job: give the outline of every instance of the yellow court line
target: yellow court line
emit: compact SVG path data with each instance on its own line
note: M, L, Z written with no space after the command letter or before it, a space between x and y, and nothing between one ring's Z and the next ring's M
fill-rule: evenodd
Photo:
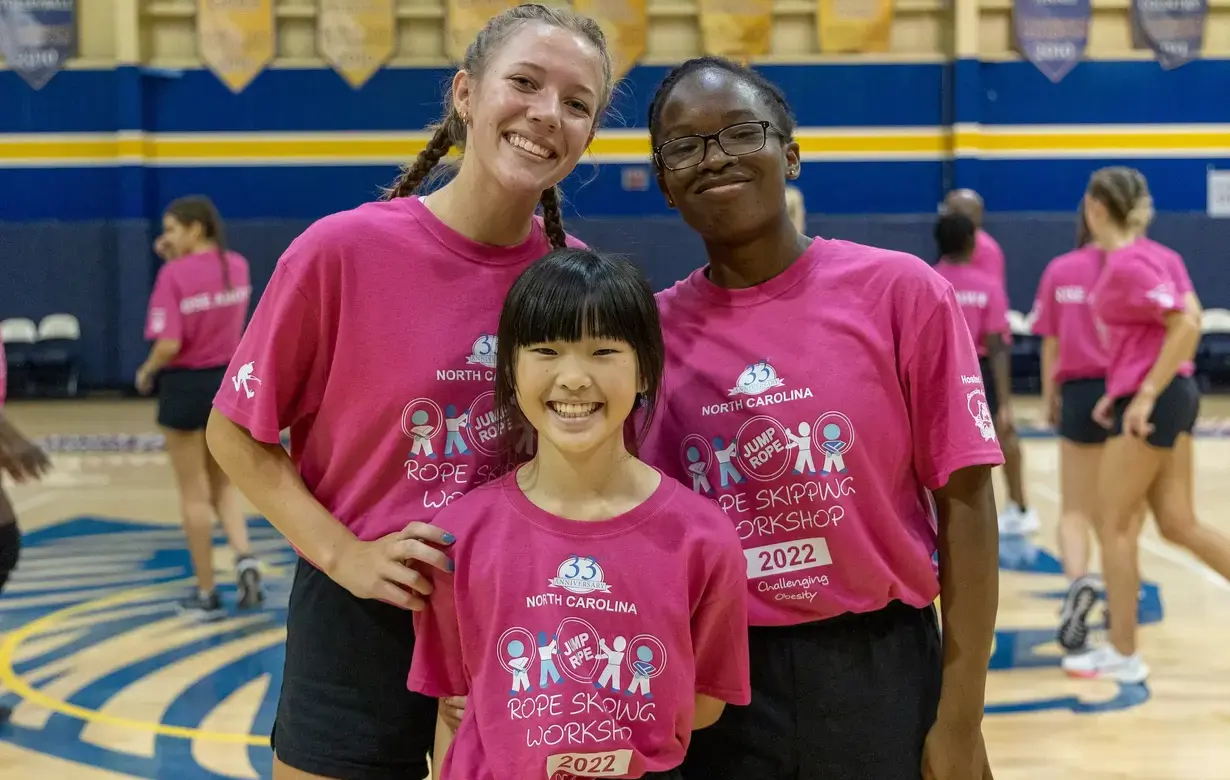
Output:
M270 737L245 734L207 731L109 715L63 701L47 695L34 688L13 669L13 658L20 645L27 639L50 629L59 623L77 614L131 600L138 597L194 583L194 577L126 591L52 612L5 635L0 646L0 683L27 702L51 711L86 721L157 733L161 735L214 742L263 746L270 746Z

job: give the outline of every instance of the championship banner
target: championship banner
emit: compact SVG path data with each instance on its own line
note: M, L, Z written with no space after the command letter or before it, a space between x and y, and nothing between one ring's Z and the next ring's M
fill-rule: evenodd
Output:
M35 90L41 89L62 69L69 58L75 55L77 42L76 29L76 0L0 0L0 53L6 64Z
M711 55L723 56L745 62L751 58L770 52L773 21L773 0L698 0L699 16L704 52Z
M491 18L506 10L519 4L518 0L447 0L446 38L445 47L448 57L459 65L464 59L466 50L477 34Z
M217 77L235 93L242 92L272 60L275 54L276 34L273 0L197 0L197 24L199 53L202 60Z
M396 47L397 25L394 0L320 0L317 19L318 46L322 57L355 89L361 88L392 56Z
M1147 45L1154 53L1162 68L1168 70L1176 68L1200 57L1208 13L1208 0L1132 0L1132 20L1134 43Z
M620 81L644 53L647 47L648 25L647 0L574 0L575 11L595 19L599 23L608 42L608 48L611 53L614 79Z
M820 51L825 54L842 53L885 52L889 50L894 14L894 0L817 0L817 29Z
M1026 59L1054 83L1058 83L1083 59L1087 46L1092 13L1091 0L1013 0L1013 24L1017 47Z

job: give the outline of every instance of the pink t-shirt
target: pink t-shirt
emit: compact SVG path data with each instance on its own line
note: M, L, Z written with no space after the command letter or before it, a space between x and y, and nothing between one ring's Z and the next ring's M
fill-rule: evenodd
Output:
M290 428L292 458L312 495L362 540L374 540L416 521L429 521L447 502L495 476L501 423L494 412L493 385L498 317L507 291L523 269L550 250L539 219L527 239L515 247L497 247L479 243L449 229L415 196L368 204L320 219L295 240L280 259L255 311L214 403L217 409L260 441L278 444L281 430ZM533 440L522 443L528 455Z
M1008 306L1006 296L1000 281L985 271L968 263L952 263L942 259L936 266L936 270L952 285L978 355L982 357L988 354L986 339L988 335L999 334L1006 339L1011 329L1007 317Z
M408 688L432 697L468 695L466 714L441 767L446 780L521 780L525 778L630 777L672 769L682 762L691 737L697 692L739 706L750 702L744 562L737 536L721 511L666 476L644 504L605 522L578 522L551 515L529 501L511 476L471 492L440 512L434 521L458 539L449 550L457 565L454 575L431 572L435 588L425 610L414 615L416 641Z
M723 289L710 282L702 268L658 296L667 348L667 368L662 403L642 451L643 457L724 509L743 541L750 591L749 624L786 625L881 609L894 599L922 608L938 595L936 522L928 490L944 486L952 472L965 467L1003 463L975 352L951 285L917 257L842 241L817 239L801 258L777 277L750 289Z
M215 250L182 257L165 263L159 271L149 303L145 332L146 340L171 340L180 342L180 350L167 367L193 369L222 367L229 363L243 335L251 293L249 269L246 259L234 252L227 252L230 290L224 283L221 259Z
M1058 348L1053 377L1056 383L1085 379L1100 379L1105 377L1108 357L1089 304L1089 294L1102 270L1103 260L1101 249L1091 246L1086 246L1056 257L1047 266L1042 275L1034 303L1032 331L1038 336L1058 338Z
M970 259L969 265L985 272L995 279L1001 289L1006 289L1006 274L1004 253L997 241L984 230L978 229L975 236L975 247Z
M1147 240L1137 240L1130 245L1106 254L1103 269L1090 295L1093 311L1108 351L1107 394L1113 397L1129 396L1137 390L1157 359L1166 336L1165 315L1185 310L1184 285L1191 286L1184 268L1180 279L1172 251ZM1189 361L1179 366L1178 375L1191 376L1193 364Z

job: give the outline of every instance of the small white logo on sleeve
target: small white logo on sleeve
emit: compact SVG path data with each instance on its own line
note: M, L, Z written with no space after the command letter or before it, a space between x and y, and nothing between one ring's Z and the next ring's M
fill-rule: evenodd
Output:
M248 362L242 366L232 380L236 393L242 388L247 398L252 398L255 394L249 383L253 382L257 384L261 383L260 379L254 375L254 362Z
M155 308L151 310L150 321L150 328L153 333L160 334L165 330L166 324L166 314L164 308Z
M984 441L991 441L996 439L994 424L983 389L975 389L966 394L967 408L974 420Z

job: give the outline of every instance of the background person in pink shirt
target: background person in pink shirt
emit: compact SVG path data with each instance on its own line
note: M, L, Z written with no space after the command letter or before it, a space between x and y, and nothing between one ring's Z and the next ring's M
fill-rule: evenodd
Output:
M493 389L499 309L517 274L552 249L576 242L565 234L557 186L573 169L592 139L612 91L611 61L598 23L564 9L525 4L491 18L468 48L431 139L383 200L320 219L295 240L279 261L216 398L208 432L211 449L245 494L300 553L290 599L285 664L273 738L275 780L314 777L395 780L425 777L440 707L438 700L406 690L415 641L412 614L432 588L421 570L450 566L446 554L427 543L447 545L445 532L429 523L446 503L501 474ZM416 193L454 145L465 151L452 179L423 197ZM280 431L290 428L290 453L280 445ZM532 440L523 443L522 458L532 454Z
M704 240L709 263L658 296L667 350L662 405L643 447L643 458L723 509L743 543L748 579L752 704L727 707L716 724L695 734L682 770L686 780L775 780L800 777L979 780L990 775L980 729L997 605L998 532L990 470L1002 461L977 357L952 286L918 257L848 242L804 237L789 220L784 186L801 170L794 118L781 91L757 72L721 58L689 59L666 75L651 104L648 120L659 186L669 202ZM943 641L932 602L942 593Z
M726 705L749 703L745 560L735 531L718 507L631 455L624 436L628 417L640 407L651 420L664 372L662 335L652 289L633 264L579 248L556 251L525 271L510 291L500 318L495 397L508 457L515 462L524 431L537 433L535 458L491 485L467 493L439 513L434 522L458 539L451 549L456 573L435 575L429 604L415 618L417 642L408 687L430 696L467 695L466 715L455 734L442 720L434 754L443 757L435 777L445 780L510 780L583 777L676 778L693 730L713 725Z
M157 383L158 399L157 422L165 437L180 496L182 519L197 581L196 591L180 603L184 610L202 617L217 617L225 614L214 578L212 528L216 512L235 554L240 608L256 608L263 600L258 563L252 552L240 494L210 454L204 437L213 397L223 382L226 368L243 334L251 293L248 263L241 255L227 249L223 222L210 199L193 195L170 203L163 214L163 231L154 246L166 262L158 273L150 299L144 336L154 343L146 360L137 371L135 385L143 395L152 392Z
M1136 648L1138 573L1138 538L1142 523L1141 505L1147 500L1163 536L1193 553L1221 575L1230 578L1230 539L1198 523L1193 506L1193 451L1191 435L1198 416L1199 393L1188 367L1200 339L1200 323L1177 279L1173 259L1139 236L1152 216L1152 202L1145 179L1137 170L1110 166L1093 174L1083 200L1084 215L1093 241L1104 254L1104 266L1090 295L1094 315L1108 349L1106 392L1093 413L1111 432L1103 454L1098 482L1098 524L1109 617L1109 644L1063 659L1063 669L1073 676L1109 678L1124 683L1142 683L1150 672Z

